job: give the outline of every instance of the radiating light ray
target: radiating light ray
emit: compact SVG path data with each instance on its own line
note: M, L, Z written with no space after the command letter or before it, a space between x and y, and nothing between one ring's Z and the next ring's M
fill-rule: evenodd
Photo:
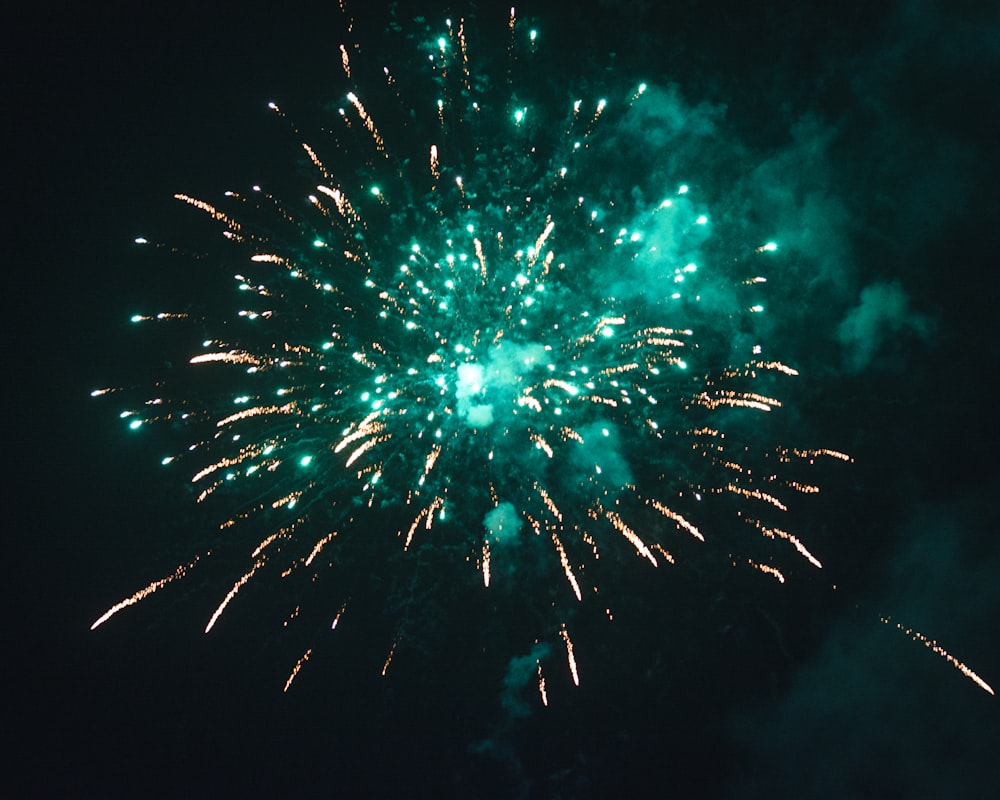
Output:
M540 661L537 662L537 685L542 704L547 707L548 705L548 697L546 687L545 679L543 675L542 666Z
M993 688L974 671L964 663L952 655L934 640L929 638L920 632L899 622L893 622L891 616L879 617L883 623L894 627L913 640L921 643L931 651L944 659L983 690L991 695L995 695Z
M211 616L207 624L204 632L209 633L216 623L228 605L235 597L241 588L247 584L258 570L265 564L264 558L256 561L253 567L235 582L233 586L225 596Z
M183 578L199 561L201 557L196 557L193 561L178 566L172 574L164 578L154 581L111 607L90 626L92 631L123 609L140 601L151 595L170 582Z
M579 686L580 680L572 641L566 628L565 624L561 625L559 633L565 644L567 656L567 661L574 684Z
M309 659L313 649L309 647L296 663L288 677L282 691L287 693L292 683L298 674L302 667Z

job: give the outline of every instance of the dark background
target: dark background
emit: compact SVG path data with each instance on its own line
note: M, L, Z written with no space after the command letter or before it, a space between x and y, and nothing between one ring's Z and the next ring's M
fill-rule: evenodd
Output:
M686 132L710 118L714 133L691 159L716 189L728 179L734 194L724 213L769 216L801 256L778 335L803 373L794 416L810 441L852 453L854 466L825 474L824 491L796 530L822 545L827 571L811 585L779 589L753 581L672 591L640 578L634 604L649 615L590 648L578 690L563 675L550 675L551 708L511 700L502 662L491 667L430 631L441 653L381 677L362 637L328 650L287 696L279 691L289 666L253 619L203 636L204 616L221 584L198 576L91 633L89 625L105 608L196 552L202 520L162 477L149 441L124 436L112 406L89 399L93 387L154 377L165 356L130 343L128 315L154 301L210 302L215 284L190 263L143 261L131 243L136 234L184 232L192 219L170 197L176 190L207 197L278 174L292 162L286 132L265 111L268 99L313 116L338 91L342 19L334 4L34 4L6 26L7 191L5 273L8 434L7 606L5 795L35 797L403 796L984 797L997 793L998 702L923 648L878 621L887 613L927 633L997 686L1000 676L995 620L998 609L996 347L1000 95L1000 13L989 3L587 3L565 10L542 2L518 7L519 17L536 17L568 84L608 73L677 89L662 118ZM357 14L358 38L379 37L387 15L381 6ZM398 17L444 18L443 6L400 4ZM479 16L502 30L506 10L479 3Z

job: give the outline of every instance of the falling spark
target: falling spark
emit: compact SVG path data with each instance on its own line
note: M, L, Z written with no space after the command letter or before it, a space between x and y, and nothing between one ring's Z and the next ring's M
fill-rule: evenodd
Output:
M894 627L913 640L921 643L931 651L944 659L983 690L991 695L995 695L993 688L974 671L964 663L952 655L934 640L929 638L920 632L899 622L893 622L890 616L880 617L883 623Z
M129 606L134 604L151 595L170 582L183 578L198 562L200 558L195 558L191 563L179 565L172 574L164 578L154 581L145 587L139 590L129 597L115 604L97 619L91 626L91 630L94 630L120 611Z

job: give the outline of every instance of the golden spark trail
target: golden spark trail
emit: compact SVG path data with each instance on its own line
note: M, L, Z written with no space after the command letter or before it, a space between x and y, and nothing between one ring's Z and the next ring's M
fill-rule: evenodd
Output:
M560 635L564 641L567 654L567 659L573 681L578 687L580 682L576 659L575 658L573 644L566 628L565 623L560 626Z
M164 578L154 581L142 589L111 607L92 624L90 629L94 630L114 615L125 608L132 605L149 596L172 581L182 579L198 562L200 557L196 557L193 561L178 566L174 573Z
M613 512L608 511L605 515L615 529L619 531L635 548L638 553L648 559L654 567L658 566L657 561L650 550L638 535L633 532L620 516Z
M974 671L964 663L952 655L934 640L930 639L920 632L897 622L893 623L891 617L879 617L884 624L891 625L915 641L919 641L931 651L943 658L964 675L974 682L984 691L991 695L995 695L994 689Z
M287 679L282 692L287 692L295 678L304 664L309 658L312 652L312 648L308 648L296 663Z
M261 559L256 562L252 568L239 579L235 583L212 615L205 629L205 634L209 633L227 606L236 595L241 588L248 583L260 567L264 565L265 559Z

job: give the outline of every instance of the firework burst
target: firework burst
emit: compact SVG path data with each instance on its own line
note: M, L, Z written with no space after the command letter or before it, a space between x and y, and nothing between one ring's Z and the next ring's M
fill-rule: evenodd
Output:
M166 422L187 432L186 447L163 463L188 473L198 501L220 513L219 547L244 559L205 620L208 633L234 608L244 587L268 579L296 585L284 626L336 628L359 602L357 569L396 571L413 603L421 570L448 560L469 591L534 596L529 617L516 620L538 652L538 689L548 702L542 663L551 650L561 652L574 683L580 682L572 619L586 606L613 620L613 582L622 569L667 569L697 548L707 548L722 562L783 583L791 563L820 570L822 559L781 522L794 497L819 491L803 476L816 459L851 460L836 450L798 448L775 443L763 421L781 408L782 385L798 373L770 352L758 331L767 273L783 258L776 242L750 240L725 257L706 260L714 222L707 203L678 176L627 184L614 167L625 143L607 118L628 119L654 91L641 84L600 97L528 100L532 84L516 80L537 70L538 38L510 12L502 78L494 81L474 65L463 20L447 20L438 34L420 33L421 74L378 66L357 43L338 48L347 90L331 129L301 144L314 178L307 198L284 202L260 185L212 203L180 193L175 197L215 219L239 256L234 307L226 314L161 313L133 318L142 323L216 327L185 368L199 388L188 394L162 382L121 415L132 430ZM93 627L195 569L208 551L111 607ZM385 643L384 674L409 641L404 612ZM286 691L314 653L310 644L293 662ZM303 586L309 590L313 610L300 612ZM304 139L282 108L269 107Z

